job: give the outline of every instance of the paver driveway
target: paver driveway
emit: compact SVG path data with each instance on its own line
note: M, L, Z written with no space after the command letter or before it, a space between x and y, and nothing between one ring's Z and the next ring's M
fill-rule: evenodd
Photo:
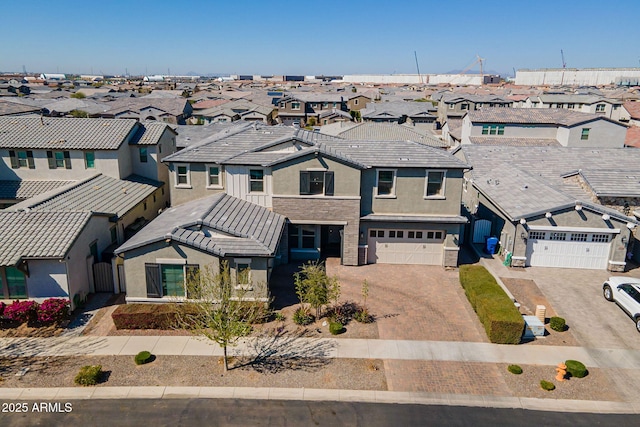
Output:
M438 266L375 264L356 267L339 265L339 259L329 258L327 262L327 271L329 275L337 275L341 284L341 299L362 303L361 289L364 278L369 282L369 294L367 305L377 319L379 335L380 339L455 341L488 342L475 313L469 304L459 283L457 270L446 270Z

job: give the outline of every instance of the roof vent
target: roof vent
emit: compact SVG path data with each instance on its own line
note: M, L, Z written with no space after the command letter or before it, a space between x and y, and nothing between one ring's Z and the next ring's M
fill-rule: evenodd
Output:
M520 188L523 190L524 190L528 189L528 185L524 185Z
M398 159L401 161L408 161L411 159L402 157Z
M361 146L357 144L351 144L350 143L349 148L358 148Z

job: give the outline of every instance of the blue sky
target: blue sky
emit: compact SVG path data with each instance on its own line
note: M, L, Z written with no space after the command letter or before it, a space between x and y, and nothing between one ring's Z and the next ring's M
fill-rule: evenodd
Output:
M493 1L487 2L467 0L423 1L353 0L309 2L301 1L228 0L218 1L113 0L102 2L70 1L58 2L31 0L13 8L11 17L5 16L0 27L0 72L21 71L24 64L28 72L56 72L88 74L148 74L224 73L243 74L294 74L299 75L389 73L416 73L414 50L417 54L421 73L439 73L463 69L473 63L477 53L485 59L485 69L512 74L512 69L558 67L562 65L560 50L564 50L567 66L575 68L604 67L640 67L640 0L618 0L611 2L584 0Z

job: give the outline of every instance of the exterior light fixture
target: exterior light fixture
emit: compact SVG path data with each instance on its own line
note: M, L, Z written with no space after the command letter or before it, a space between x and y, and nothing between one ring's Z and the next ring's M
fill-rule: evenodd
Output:
M545 212L545 217L548 219L553 217L551 216L553 216L551 212L547 212L546 214Z
M519 222L521 225L525 225L527 222L525 218L521 218Z
M576 202L575 209L577 211L581 211L582 209L582 204L580 202Z
M609 221L610 219L610 215L609 215L605 213L605 214L602 215L602 219L605 221Z

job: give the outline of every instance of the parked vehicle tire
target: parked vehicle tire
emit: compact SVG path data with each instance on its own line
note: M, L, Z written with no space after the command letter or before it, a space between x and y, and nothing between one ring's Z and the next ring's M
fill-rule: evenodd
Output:
M614 301L611 287L609 285L605 285L603 288L603 294L604 298L608 301Z
M636 326L637 331L640 332L640 316L639 316L635 318Z

